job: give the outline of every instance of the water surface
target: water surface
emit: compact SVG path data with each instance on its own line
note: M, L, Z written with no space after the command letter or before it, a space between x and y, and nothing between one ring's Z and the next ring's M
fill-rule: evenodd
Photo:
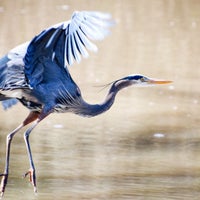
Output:
M199 37L200 29L200 2L193 0L180 1L150 0L85 0L67 1L39 0L32 1L26 0L8 1L0 0L0 21L1 25L0 36L0 52L2 56L13 47L28 40L45 28L53 24L69 19L74 10L97 10L111 13L116 22L116 26L112 30L112 35L98 43L99 50L97 54L91 53L89 59L85 59L79 64L75 64L71 69L72 75L80 87L84 98L91 103L102 102L108 90L99 92L100 88L96 86L105 84L129 74L138 73L153 77L174 80L173 85L143 88L129 88L119 93L115 103L109 112L97 117L88 119L70 114L54 114L45 119L33 132L30 139L37 172L38 195L33 195L31 184L21 178L23 173L29 168L23 137L23 131L15 136L12 147L9 182L6 190L5 199L96 199L134 199L138 200L143 199L199 199L200 192L200 148L199 113L200 41ZM1 108L0 123L0 170L3 171L5 155L5 141L7 133L15 128L29 112L20 104L7 111Z

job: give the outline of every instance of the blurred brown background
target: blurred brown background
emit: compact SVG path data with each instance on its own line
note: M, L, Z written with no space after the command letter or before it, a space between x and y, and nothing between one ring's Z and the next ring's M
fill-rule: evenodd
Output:
M108 37L102 42L98 42L99 53L90 53L90 58L86 59L70 68L73 77L81 88L84 98L91 103L102 102L108 90L100 91L100 86L127 75L137 73L157 78L173 80L173 84L164 86L143 88L129 88L124 91L120 92L113 107L106 113L100 116L89 119L69 114L54 114L45 119L33 132L30 139L37 172L38 195L33 194L32 187L27 180L22 180L21 176L29 167L22 131L16 135L12 144L10 174L5 199L74 199L114 199L132 199L136 200L145 199L151 200L162 199L199 199L200 191L200 160L199 101L200 93L199 89L200 63L200 1L196 0L75 0L33 0L0 0L0 55L2 56L15 46L31 39L42 30L56 23L68 20L75 10L96 10L111 13L116 22L116 26L112 28L112 35ZM3 171L4 167L6 135L20 123L28 113L27 109L20 104L7 111L0 108L0 170Z

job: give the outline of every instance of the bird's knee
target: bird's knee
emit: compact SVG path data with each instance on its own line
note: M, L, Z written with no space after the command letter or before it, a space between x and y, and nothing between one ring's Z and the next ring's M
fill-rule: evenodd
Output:
M7 138L6 138L8 142L12 140L13 136L13 134L11 134L7 135Z
M29 137L29 135L26 131L24 134L24 138L26 141Z

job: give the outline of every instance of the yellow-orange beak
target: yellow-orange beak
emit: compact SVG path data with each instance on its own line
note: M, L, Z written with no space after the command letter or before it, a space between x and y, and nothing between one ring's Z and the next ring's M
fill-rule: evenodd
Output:
M150 84L168 84L173 82L174 81L162 80L153 80L151 79L147 82Z

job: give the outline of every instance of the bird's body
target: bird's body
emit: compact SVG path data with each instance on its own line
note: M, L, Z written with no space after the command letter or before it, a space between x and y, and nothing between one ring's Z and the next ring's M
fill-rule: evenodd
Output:
M64 60L65 56L64 56L66 49L59 49L59 55L55 55L54 49L64 45L60 45L60 38L63 39L66 32L64 24L55 27L50 28L43 32L31 42L35 45L29 45L29 42L20 45L12 50L0 60L0 101L4 101L3 104L6 108L13 104L17 103L16 99L19 101L30 110L33 111L49 113L56 112L72 112L84 116L93 116L101 113L97 104L96 109L90 112L93 105L87 104L83 99L79 88L73 80L66 66L66 61L68 65L72 64L73 60L78 58L78 53L74 54L75 50L71 50L68 54L67 61ZM82 48L77 46L73 48L77 49L79 54L83 53L83 55L88 56L84 49L87 45L87 42ZM91 50L95 50L97 48L88 43L89 47L91 45ZM50 41L49 37L52 38L51 44L48 42ZM58 37L57 41L52 41L57 37ZM78 38L81 39L80 33ZM52 51L48 50L52 48ZM83 42L82 40L79 45ZM28 54L28 50L30 50ZM33 69L32 63L34 67Z
M122 89L131 85L158 84L169 83L169 81L158 81L139 75L130 75L115 81L111 84L110 89L103 103L91 105L84 101L79 88L72 78L69 71L68 66L72 65L74 61L80 62L81 56L88 57L88 53L86 49L97 51L96 46L89 40L102 40L109 32L108 30L112 23L110 19L110 15L98 12L85 12L75 12L70 21L64 22L53 26L45 30L35 37L31 41L18 46L10 51L10 52L0 59L0 99L5 109L11 107L19 101L30 110L29 116L14 130L7 136L6 161L5 169L3 174L1 174L2 178L0 192L3 195L7 182L9 170L10 147L13 136L23 127L32 122L31 126L24 134L25 143L27 148L30 165L30 169L25 175L30 175L30 179L36 192L36 181L35 170L29 142L29 135L35 126L48 115L54 112L62 113L65 112L72 112L79 115L89 117L98 115L108 110L114 102L117 93Z
M25 65L23 60L24 56L15 54L11 50L11 53L4 57L0 61L0 69L1 73L0 82L0 101L3 101L4 108L7 108L13 105L19 101L26 107L31 111L35 112L40 112L45 109L49 112L55 112L59 113L70 112L84 116L90 117L101 113L104 110L98 111L99 105L90 105L84 101L81 95L81 91L68 72L64 67L61 67L54 63L46 57L39 58L42 59L41 63L45 63L45 67L52 66L54 67L48 68L48 72L43 80L32 88L27 80L24 70ZM24 47L26 45L20 45L19 48ZM96 107L96 109L88 109L91 108ZM16 50L21 51L17 48ZM38 71L43 70L39 69Z

